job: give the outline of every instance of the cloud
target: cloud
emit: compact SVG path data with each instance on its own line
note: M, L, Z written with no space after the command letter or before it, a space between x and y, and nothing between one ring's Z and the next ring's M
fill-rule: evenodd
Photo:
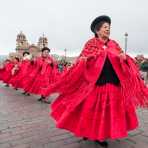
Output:
M62 53L66 47L68 54L75 55L79 54L84 44L87 40L93 36L89 29L91 21L97 16L102 14L106 14L112 17L112 24L111 37L119 42L122 48L124 48L124 33L128 32L129 35L128 40L128 50L133 52L140 53L148 53L148 40L147 36L148 32L148 21L146 18L146 14L148 14L147 4L148 5L147 0L126 0L122 1L116 0L105 1L91 0L61 0L63 1L55 0L37 0L39 1L31 0L14 0L12 1L6 0L1 2L0 9L0 19L1 17L0 26L0 53L9 53L15 49L16 41L15 43L17 33L21 30L26 34L27 38L30 43L36 43L39 37L44 33L48 38L49 43L49 47L55 50L52 52Z

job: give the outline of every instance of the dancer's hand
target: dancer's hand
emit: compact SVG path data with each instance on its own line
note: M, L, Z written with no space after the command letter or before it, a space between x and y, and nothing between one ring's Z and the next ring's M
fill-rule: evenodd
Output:
M89 55L87 58L88 60L92 59L96 59L96 55Z
M51 60L46 60L47 63L50 64L52 63Z
M119 56L121 59L126 60L126 54L124 53L120 53Z
M81 55L80 60L87 61L87 57L83 56L82 57Z

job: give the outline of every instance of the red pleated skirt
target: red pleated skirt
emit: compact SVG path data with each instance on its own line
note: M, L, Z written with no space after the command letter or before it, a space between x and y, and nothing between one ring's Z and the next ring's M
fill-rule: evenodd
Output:
M55 119L57 127L60 128L66 129L70 131L79 137L86 137L91 140L98 140L103 141L107 139L117 139L127 137L129 129L130 130L131 130L135 129L138 125L138 121L137 119L135 106L132 103L126 104L121 92L120 86L117 86L113 84L107 83L107 84L100 86L94 85L94 87L87 96L84 95L83 101L79 101L79 95L81 92L79 90L73 93L67 95L67 94L60 95L52 105L51 109L52 107L51 116ZM78 101L79 103L76 102Z

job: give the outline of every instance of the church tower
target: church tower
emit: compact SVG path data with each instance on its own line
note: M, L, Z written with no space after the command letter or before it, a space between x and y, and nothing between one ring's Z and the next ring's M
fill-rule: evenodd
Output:
M48 41L47 37L44 36L44 33L43 36L40 37L38 41L38 46L40 49L40 50L44 47L48 47Z
M29 45L29 44L24 33L22 31L17 35L16 44L16 50L17 52L21 52L28 51Z

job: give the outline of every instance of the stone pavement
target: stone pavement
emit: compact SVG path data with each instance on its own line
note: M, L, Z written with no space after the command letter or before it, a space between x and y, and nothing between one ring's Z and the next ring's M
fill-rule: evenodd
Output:
M0 148L100 148L100 146L95 143L91 141L84 141L80 138L77 138L67 131L55 128L53 120L49 116L50 108L48 104L41 103L37 101L37 96L25 96L21 94L21 91L17 91L10 88L5 87L1 82L0 85ZM138 113L140 121L140 125L139 129L129 133L129 136L125 139L113 141L109 141L109 148L148 148L148 111L144 110L139 110Z

